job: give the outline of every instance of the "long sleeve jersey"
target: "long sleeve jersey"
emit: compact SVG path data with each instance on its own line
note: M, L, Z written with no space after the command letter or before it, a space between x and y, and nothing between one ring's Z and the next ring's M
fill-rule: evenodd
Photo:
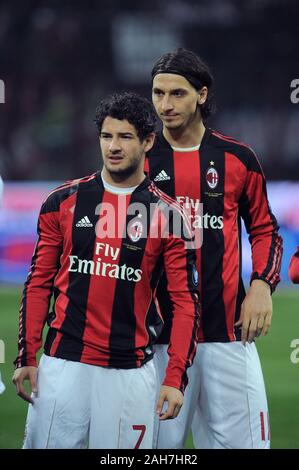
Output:
M273 292L279 280L282 251L282 240L278 232L278 225L268 203L265 178L255 153L247 145L207 128L199 148L179 150L171 148L161 132L146 160L145 169L156 185L170 196L177 199L187 209L191 208L190 218L193 228L202 231L202 244L197 250L197 265L200 282L200 291L202 306L199 342L227 342L240 340L241 331L233 326L240 316L240 308L245 296L245 291L241 275L242 266L241 233L241 217L244 221L251 242L253 268L251 280L260 279L268 283ZM169 340L174 310L174 305L167 292L167 276L163 276L159 285L157 296L165 322L165 326L160 341L166 344Z
M164 267L167 271L169 295L174 305L174 318L169 350L169 361L164 384L175 387L183 391L187 382L186 368L191 365L195 353L198 334L199 304L195 251L189 245L191 231L189 223L179 205L164 194L147 178L129 195L118 195L105 190L100 173L69 182L53 191L43 203L38 220L38 238L29 274L25 284L20 311L19 336L19 352L15 363L16 367L36 366L36 355L42 344L42 331L47 321L49 328L44 350L47 355L104 367L125 368L140 367L153 357L153 345L161 331L163 322L155 303L156 287ZM52 310L49 309L52 293L54 298ZM178 219L181 225L178 230Z

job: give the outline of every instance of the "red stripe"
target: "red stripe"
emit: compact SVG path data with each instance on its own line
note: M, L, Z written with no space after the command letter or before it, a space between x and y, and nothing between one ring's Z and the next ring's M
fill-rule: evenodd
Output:
M28 365L32 365L31 361L40 347L42 342L42 332L48 312L49 302L52 292L52 287L53 279L57 273L57 268L59 264L59 258L61 254L62 244L61 234L58 227L59 212L50 212L39 215L39 226L41 234L38 243L34 263L31 267L30 280L26 290L26 307L25 328L26 342L27 348L26 353L28 361ZM51 237L48 235L51 229Z
M154 227L154 232L152 225L157 222L160 226L161 218L157 207L152 217L152 219L149 234L146 244L144 254L140 268L143 274L141 280L135 285L134 292L134 301L136 321L135 343L135 347L138 348L144 347L145 344L148 344L149 336L146 327L146 320L152 299L152 293L148 286L150 285L151 279L149 276L152 272L155 266L157 260L156 256L148 256L148 253L158 253L160 242L160 238L155 238L150 236L150 233L161 233L161 228ZM158 312L161 317L160 307ZM158 302L155 303L158 307Z
M194 327L195 318L191 315L195 315L194 310L194 301L192 295L189 291L188 282L188 272L186 268L187 261L185 253L185 242L181 239L177 239L176 244L176 252L174 253L167 249L164 254L165 265L168 266L168 291L173 307L173 315L176 319L172 325L170 344L175 344L177 353L176 355L177 359L169 363L167 370L168 379L172 381L171 377L176 378L180 369L182 374L180 378L181 384L185 382L186 368L186 363L191 365L191 359L194 355L195 341L195 336L197 332ZM171 235L166 243L172 244ZM193 311L191 311L191 304L193 307ZM164 223L168 223L165 219Z
M60 204L60 213L65 214L65 217L61 219L60 227L64 238L64 249L61 258L61 268L55 281L55 285L59 290L59 295L56 300L55 306L56 316L51 326L59 330L64 322L65 320L65 314L69 300L67 293L69 285L69 272L68 270L69 262L67 261L68 255L72 253L72 229L74 220L74 210L77 198L77 192L76 192ZM55 344L58 339L56 336ZM58 343L57 342L57 347L52 350L58 348Z
M53 342L51 347L50 354L51 356L55 356L57 349L61 340L63 336L63 334L59 332L57 332L57 334Z
M260 412L260 416L261 432L261 437L262 441L263 441L267 440L265 438L265 432L264 417L264 413L262 412Z
M94 358L94 345L99 345L100 348L106 350L107 358L107 366L109 362L109 353L110 349L109 345L113 308L117 279L103 276L94 275L90 277L90 282L86 313L86 326L84 332L83 339L84 347L81 358L82 362L91 362ZM105 265L102 263L119 264L119 256L122 242L122 238L118 235L123 233L125 224L128 205L131 195L118 195L105 191L102 200L102 204L110 204L114 209L110 216L102 208L99 218L104 217L107 221L107 230L114 228L115 236L103 239L97 236L95 240L94 255L93 260L96 265L100 259L100 266L104 269ZM111 254L110 248L113 248L115 253L118 248L119 252L117 258L114 260ZM96 243L104 243L105 246L98 247L98 255L96 248ZM93 344L93 348L88 347L89 344ZM121 210L117 209L120 203Z
M263 189L263 176L255 172L248 172L248 182L246 190L248 198L251 203L249 208L249 212L252 223L251 228L253 259L253 263L254 271L262 274L267 266L269 254L271 254L272 237L271 230L274 229L272 220L270 214L268 203L266 195ZM273 272L274 259L269 272Z
M144 167L144 173L145 171L148 175L150 170L149 167L149 162L148 158L145 158Z
M239 235L237 227L236 218L238 207L238 194L242 189L242 183L246 177L246 168L233 154L225 153L225 179L223 221L224 250L222 264L223 296L223 301L225 306L225 310L227 333L230 341L235 341L234 327L239 278Z
M173 154L174 171L175 179L175 193L176 197L182 197L187 196L195 202L195 204L200 203L201 180L200 171L200 154L198 150L187 152L182 152L174 151ZM200 276L199 282L200 298L202 299L201 267L201 250L200 248L196 250L197 261L197 269ZM199 341L203 341L204 339L202 327L199 331ZM195 208L193 205L191 212L191 219L194 223L195 212ZM196 231L196 236L202 237L202 232ZM197 246L201 245L200 241ZM192 175L192 178L189 176ZM191 225L193 228L192 222Z

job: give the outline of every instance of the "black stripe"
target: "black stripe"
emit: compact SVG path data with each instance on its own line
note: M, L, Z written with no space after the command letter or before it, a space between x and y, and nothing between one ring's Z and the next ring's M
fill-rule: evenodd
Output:
M175 189L175 182L174 165L173 150L160 132L157 137L154 145L151 151L148 155L149 167L149 175L157 187L163 191L169 196L175 199L176 198ZM157 343L162 344L168 344L170 340L170 333L172 325L173 313L174 308L168 290L168 283L164 272L160 280L156 293L164 323L164 327L161 334L158 339ZM154 181L155 178L163 169L170 178L170 180L162 181Z
M150 179L154 182L156 186L167 194L175 199L175 183L174 166L173 151L171 147L165 139L162 134L159 134L156 139L156 141L152 149L148 155L149 169L149 173ZM155 179L159 174L163 169L171 179L162 181L155 181Z
M239 320L241 311L241 306L244 299L246 295L246 293L244 285L242 278L242 233L241 218L239 214L238 217L238 228L239 250L239 275L237 295L236 302L236 309L235 313L234 322L236 322ZM236 339L237 340L241 340L241 329L242 328L238 327L234 328L234 332Z
M47 336L45 342L44 349L44 353L49 356L50 356L50 352L53 344L55 340L58 333L58 330L55 329L50 327L48 331Z
M173 317L174 306L169 293L168 285L168 281L164 270L159 283L157 289L157 298L163 319L164 323L163 329L158 339L157 344L169 344L172 325Z
M215 341L215 338L222 338L222 341L229 341L226 322L226 316L225 305L223 299L223 291L222 268L224 249L224 238L222 230L218 229L213 229L209 226L203 230L203 244L201 250L201 274L200 276L202 284L202 327L204 339L208 341ZM201 200L204 214L212 214L218 217L223 216L224 211L225 177L225 159L223 149L205 145L200 152L201 170ZM208 185L206 179L206 174L209 167L211 167L211 161L214 162L214 168L217 170L219 178L218 184L215 190L211 190ZM216 193L220 196L212 195Z
M199 316L199 308L197 300L197 295L200 301L198 286L194 283L194 269L196 272L196 255L194 250L187 250L186 253L187 282L188 287L191 296L194 303L194 320L191 339L187 356L187 360L190 360L190 357L194 351L194 342L197 337L198 326ZM182 376L181 391L184 391L188 383L187 369Z
M84 345L82 341L85 328L87 304L91 275L77 272L69 272L69 286L66 294L68 298L73 300L73 302L69 301L66 310L66 316L60 331L64 334L58 346L55 356L75 361L80 361ZM104 192L95 179L86 183L81 183L78 188L76 204L74 213L72 235L72 255L76 256L80 259L93 260L95 239L96 239L95 228L99 216L95 214L96 208L102 201ZM86 215L94 227L76 227L76 223L85 217Z
M277 245L277 254L273 273L272 274L268 280L268 283L271 283L271 290L273 292L276 286L277 282L274 278L274 277L279 275L281 267L282 251L282 238L276 233L275 232L276 237L275 238L275 248ZM275 284L276 285L272 285L273 280Z
M113 304L111 322L111 329L109 343L110 356L109 363L110 367L122 368L127 368L130 363L132 368L137 365L137 356L135 348L136 321L135 312L138 307L134 305L134 295L136 282L127 279L117 279L116 283L114 300ZM147 237L142 237L136 242L132 241L127 232L122 240L119 262L120 267L125 265L136 270L141 268ZM126 227L129 227L130 222L135 219L143 221L146 216L146 228L148 236L150 228L150 222L153 214L150 210L150 203L153 199L151 194L147 191L133 192L129 204L142 203L147 209L140 219L137 218L138 213L130 214L127 213L126 220ZM134 273L130 277L132 278L136 277ZM144 350L144 354L147 360L146 354Z
M41 209L40 214L45 214L51 212L58 212L60 208L60 204L78 190L78 184L74 184L74 185L63 188L54 192L50 194L43 204Z

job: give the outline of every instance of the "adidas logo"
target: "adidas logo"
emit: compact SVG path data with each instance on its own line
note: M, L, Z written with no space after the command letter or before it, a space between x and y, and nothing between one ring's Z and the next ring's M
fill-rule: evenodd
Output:
M87 216L84 217L76 223L76 227L93 227L93 224L92 224Z
M166 172L164 171L166 170L162 170L154 179L154 181L164 181L172 179L168 176Z

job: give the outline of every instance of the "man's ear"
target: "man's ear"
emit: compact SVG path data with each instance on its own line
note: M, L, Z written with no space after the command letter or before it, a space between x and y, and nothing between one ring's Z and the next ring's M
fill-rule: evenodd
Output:
M155 138L156 138L156 134L154 132L152 133L151 133L145 138L144 143L145 144L144 148L144 152L146 153L150 151L154 144Z
M206 101L208 96L208 88L205 86L201 88L198 93L198 103L199 105L203 105Z

